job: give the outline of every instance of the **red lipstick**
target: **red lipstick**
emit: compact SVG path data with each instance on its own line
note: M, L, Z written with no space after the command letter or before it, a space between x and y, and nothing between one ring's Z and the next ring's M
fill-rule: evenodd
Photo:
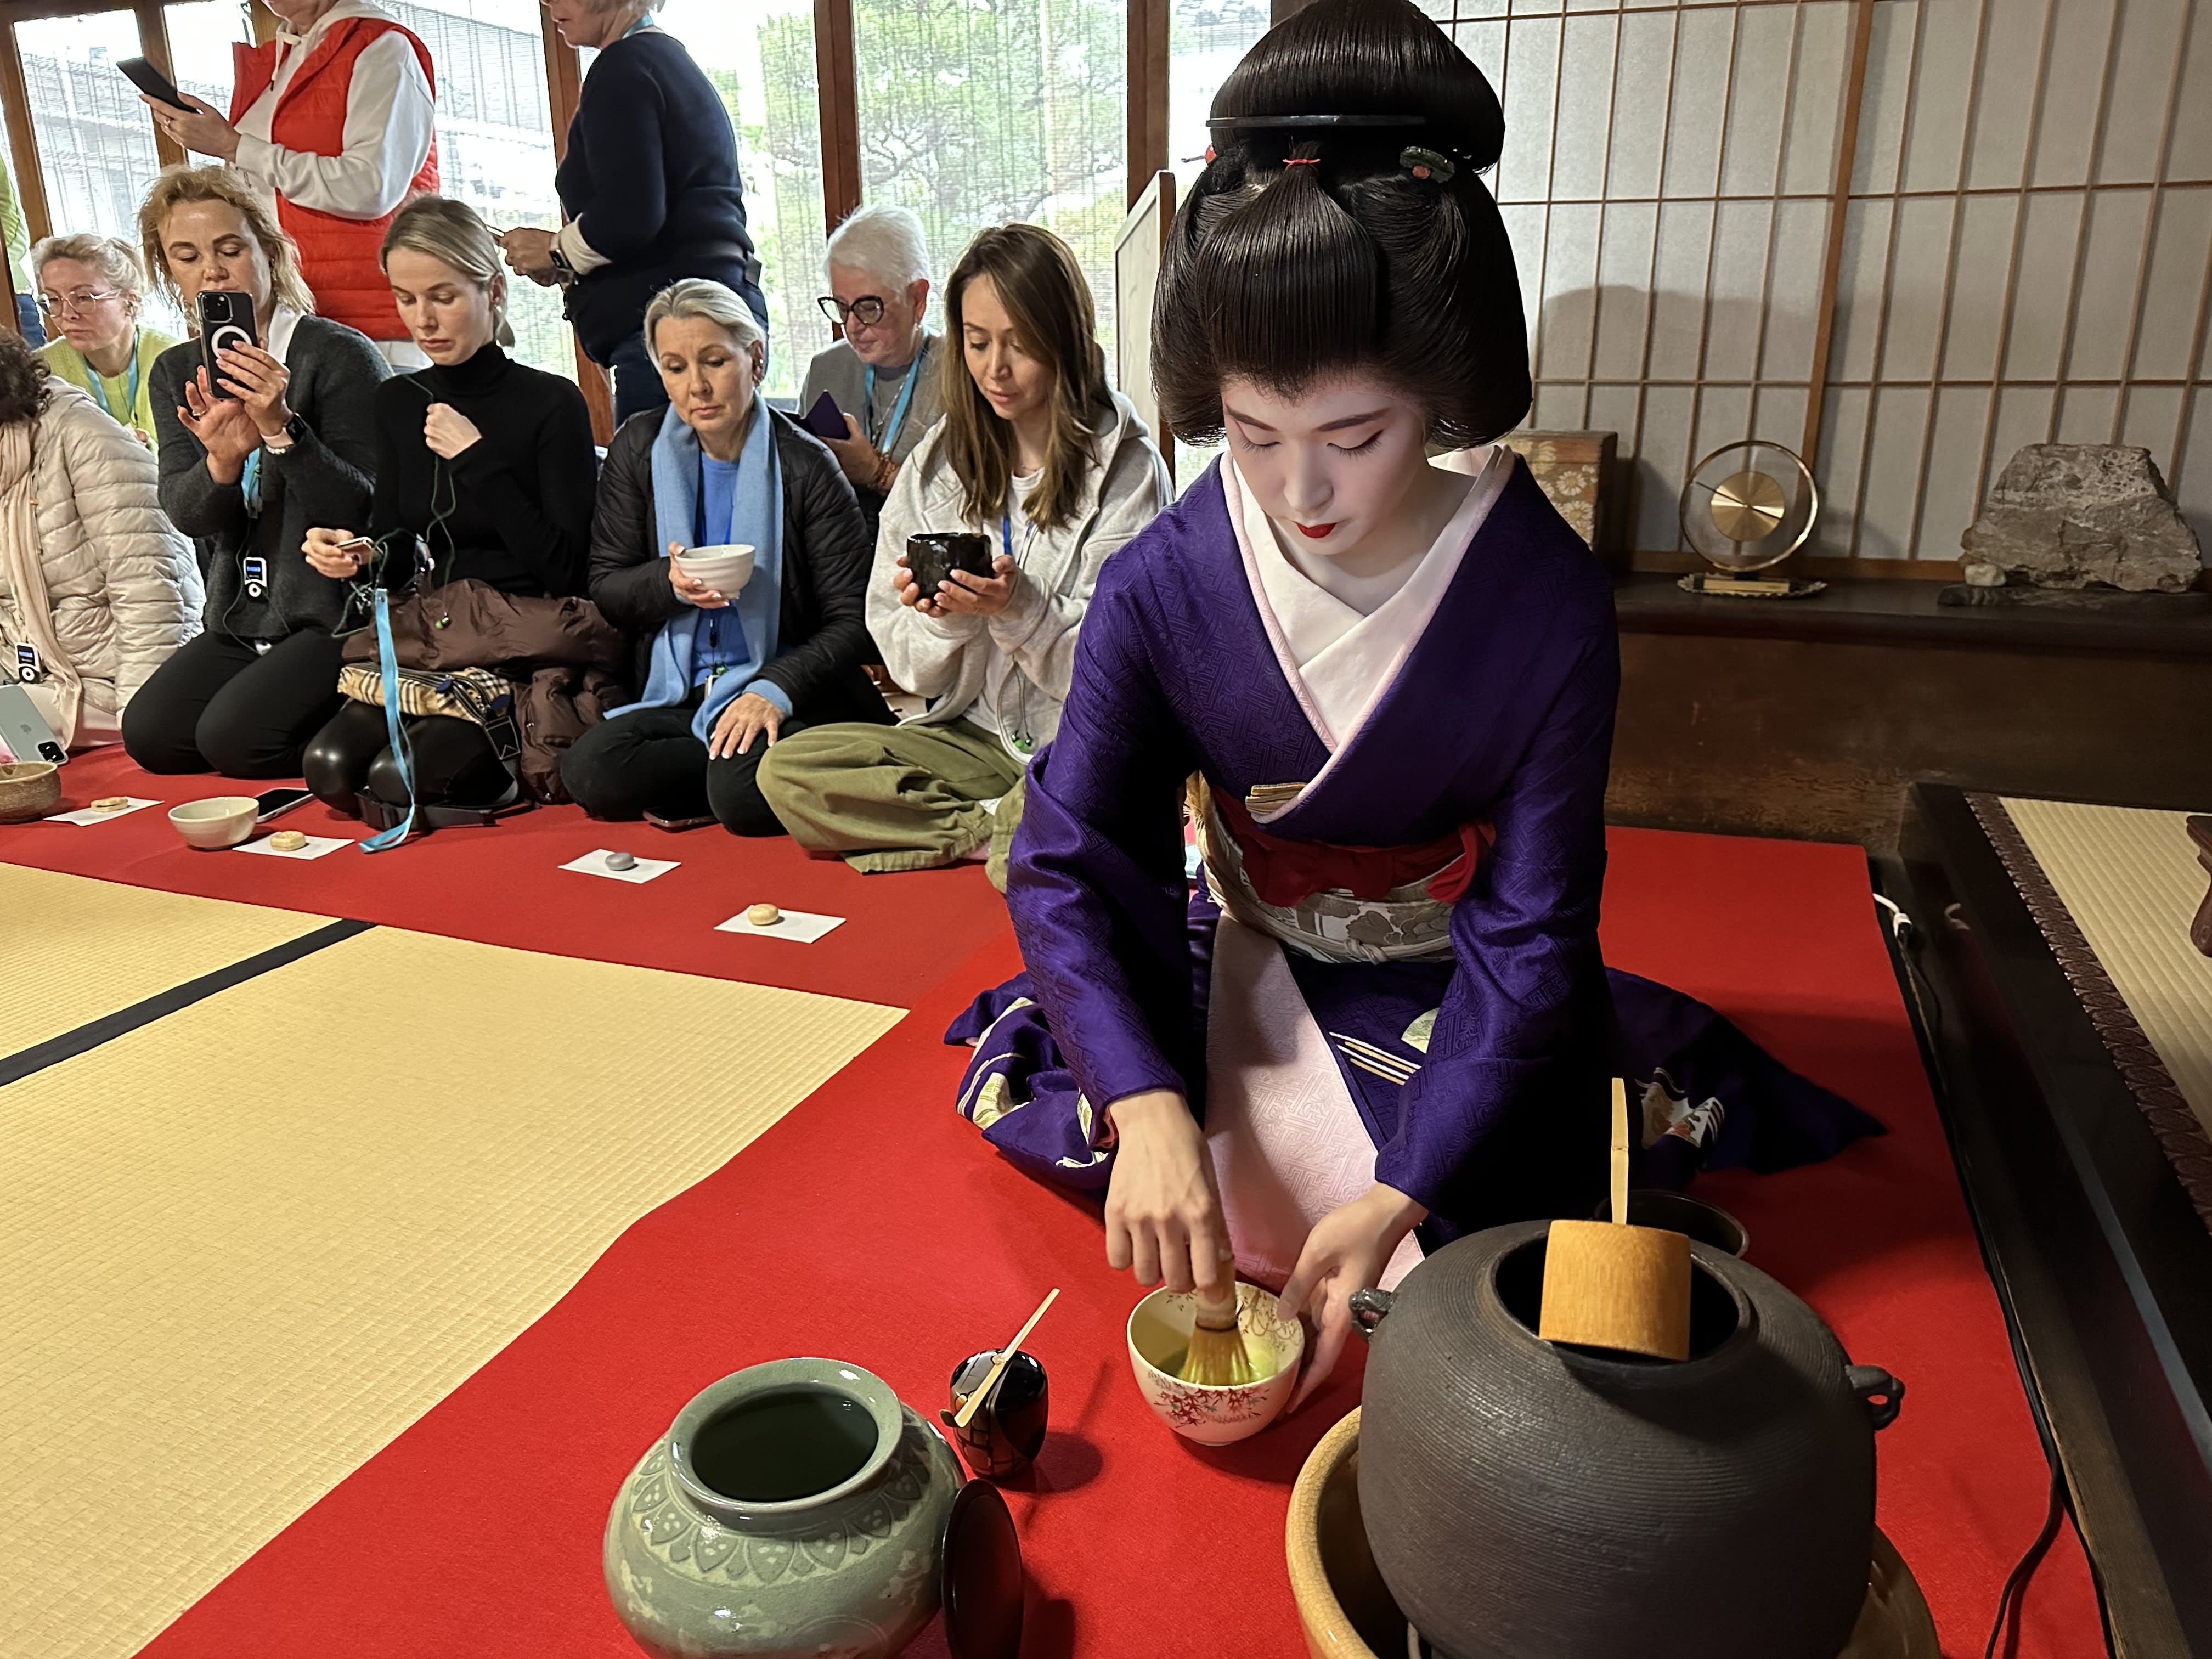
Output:
M1333 522L1316 526L1310 526L1300 524L1296 526L1299 532L1307 538L1316 539L1324 538L1333 532L1336 524Z

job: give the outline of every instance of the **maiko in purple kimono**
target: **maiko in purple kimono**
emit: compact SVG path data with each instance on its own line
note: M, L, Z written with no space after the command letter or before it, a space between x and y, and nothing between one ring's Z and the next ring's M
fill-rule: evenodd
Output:
M1288 1114L1301 1134L1347 1093L1373 1158L1356 1176L1395 1187L1431 1212L1418 1237L1426 1248L1507 1219L1589 1214L1602 1195L1610 1077L1629 1075L1644 1095L1644 1180L1680 1183L1704 1162L1775 1169L1826 1156L1879 1123L1774 1061L1701 1003L1603 965L1597 938L1605 856L1602 808L1620 673L1611 588L1603 569L1510 452L1500 450L1429 560L1444 559L1413 619L1400 617L1371 694L1340 737L1332 735L1267 605L1236 473L1221 462L1106 565L1085 624L1062 726L1033 765L1006 893L1029 972L982 1000L948 1037L977 1043L960 1105L1006 1156L1041 1176L1095 1190L1105 1187L1113 1149L1103 1106L1148 1090L1182 1092L1212 1139L1240 1268L1279 1284L1297 1244L1249 1248L1206 1091L1239 1068L1278 1079L1260 1104L1238 1103L1240 1135ZM1245 978L1269 974L1229 1054L1217 1029L1231 932ZM1180 813L1192 776L1207 887L1191 891ZM1306 1060L1334 1062L1320 1095L1296 1083L1297 1035L1279 1018L1294 990Z

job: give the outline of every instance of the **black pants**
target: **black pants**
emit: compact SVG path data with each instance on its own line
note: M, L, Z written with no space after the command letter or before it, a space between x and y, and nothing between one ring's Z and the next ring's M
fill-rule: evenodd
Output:
M673 821L711 816L735 835L761 836L783 834L783 827L760 793L755 775L769 746L764 735L756 737L749 752L714 760L690 730L697 704L637 711L588 728L564 754L560 771L572 797L593 817L606 820L636 819L647 812ZM793 719L781 723L780 738L805 730L809 723Z
M391 748L384 708L350 701L320 730L305 750L302 769L307 786L324 801L346 814L358 816L357 795L364 792L395 808L408 804L408 790ZM482 727L460 717L403 716L413 760L416 803L484 808L502 804L514 780Z
M296 632L264 653L222 634L203 633L177 650L132 696L122 720L124 746L132 761L149 772L161 774L209 772L246 780L299 775L304 746L343 702L337 688L343 643L321 630Z

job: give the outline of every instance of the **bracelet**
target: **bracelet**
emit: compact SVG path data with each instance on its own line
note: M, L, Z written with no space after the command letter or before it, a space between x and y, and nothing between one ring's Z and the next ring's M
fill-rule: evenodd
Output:
M878 455L878 463L872 487L876 493L888 496L898 474L898 464L887 455Z

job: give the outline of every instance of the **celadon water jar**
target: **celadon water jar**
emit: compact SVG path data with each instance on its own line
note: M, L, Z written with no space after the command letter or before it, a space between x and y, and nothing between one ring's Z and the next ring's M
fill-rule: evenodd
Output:
M949 1444L873 1373L830 1358L791 1358L754 1366L718 1381L693 1398L629 1475L611 1510L602 1549L605 1581L617 1614L642 1648L658 1659L720 1659L724 1656L887 1659L906 1645L938 1609L946 1519L965 1473Z

